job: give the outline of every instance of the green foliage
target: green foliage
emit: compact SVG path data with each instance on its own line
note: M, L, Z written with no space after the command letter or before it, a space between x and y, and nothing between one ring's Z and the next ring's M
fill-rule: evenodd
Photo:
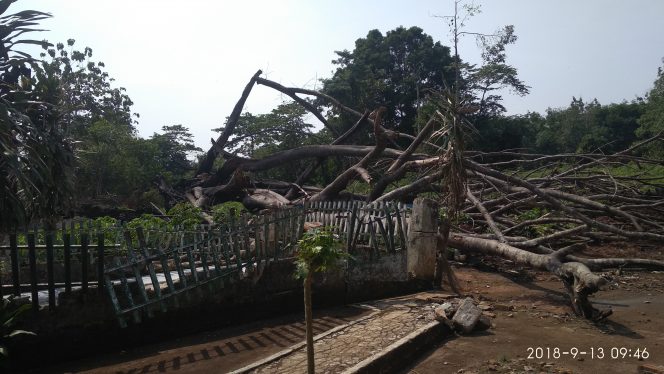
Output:
M166 228L168 225L167 221L153 215L149 214L145 214L133 219L127 223L126 227L133 233L135 229L139 227L144 228Z
M30 304L24 304L20 306L12 305L11 301L6 299L0 299L0 368L7 368L9 356L6 346L7 341L12 338L19 335L35 335L34 333L22 330L15 330L14 327L21 315L30 310L31 306Z
M249 157L255 157L259 154L268 154L278 150L283 150L300 146L312 135L313 125L303 122L306 111L303 107L293 101L281 104L269 113L256 115L246 112L241 115L236 125L233 135L226 146L230 152L239 154ZM224 127L215 130L223 133Z
M538 207L535 207L531 209L523 212L518 216L518 222L520 222L528 220L533 220L539 218L543 215L547 213L548 211L547 209Z
M648 94L643 114L638 121L639 126L636 132L639 138L646 138L651 137L664 130L664 71L661 66L658 70L657 78L652 89ZM646 146L645 153L648 156L653 158L664 159L664 147L660 141Z
M97 121L105 120L132 132L136 131L133 126L135 122L131 110L133 103L123 87L116 88L112 86L114 79L104 70L105 65L102 61L96 62L91 60L93 53L91 47L86 47L82 50L75 49L75 39L69 39L64 43L58 43L39 55L42 59L39 63L32 65L36 75L31 81L34 91L39 93L43 100L52 105L57 113L60 125L71 137L78 138L85 135L89 126Z
M478 118L497 115L506 111L505 107L501 104L502 98L500 91L507 89L520 96L528 95L530 87L518 78L518 73L516 68L506 63L506 46L513 44L518 40L513 25L508 25L490 35L480 34L477 37L481 50L482 62L480 66L466 66L463 70L463 83L461 96L468 102L472 102L478 106L477 112L474 116ZM477 8L472 11L477 12Z
M79 170L78 177L82 189L86 190L85 195L93 198L108 193L124 195L146 183L145 179L151 168L155 169L147 156L143 161L136 151L146 148L138 147L138 142L131 130L126 127L115 124L102 119L91 124L87 127L78 151L79 157Z
M219 204L212 207L212 214L214 222L217 224L228 222L231 216L232 217L236 218L240 217L241 213L246 210L242 203L238 202L229 201L222 204Z
M120 231L119 221L112 217L106 216L96 218L92 223L92 227L100 231L104 234L104 245L111 245L116 244L119 239ZM80 232L74 231L74 238L75 242L80 242Z
M159 173L163 175L166 173L171 181L178 180L187 176L189 172L193 170L193 163L189 160L188 156L194 156L199 152L203 151L194 145L193 136L185 126L179 124L170 126L163 126L161 134L156 133L147 141L155 152L154 156L159 167Z
M192 228L196 225L201 224L201 217L202 211L200 208L196 207L191 204L182 202L184 203L179 203L172 207L167 213L170 218L169 226L174 227L179 226L187 228Z
M551 224L540 224L528 226L520 230L523 234L533 237L536 237L546 235L552 233L554 230L554 226ZM548 213L548 210L545 208L535 207L519 214L517 221L518 222L528 221L537 219Z
M400 27L383 34L378 30L371 30L365 38L356 39L354 51L336 51L338 58L332 62L339 67L331 78L323 80L323 87L322 91L338 99L343 103L359 109L375 109L381 106L387 107L386 123L392 123L398 131L413 134L418 108L425 104L428 90L443 90L446 84L445 77L452 63L449 48L437 43L419 27L404 28ZM340 127L340 133L350 127L355 120L336 108L330 107L331 114L337 115L337 120L332 122ZM320 105L328 105L321 101Z
M537 147L541 152L550 154L557 153L594 152L600 150L606 153L612 153L627 148L636 139L635 132L638 126L638 120L643 112L643 104L638 102L614 104L603 106L596 100L586 103L581 99L573 98L572 102L567 109L549 109L545 120L540 131L537 135Z
M339 265L340 261L348 257L348 253L344 251L340 242L335 238L333 233L328 228L308 230L298 242L298 247L296 263L296 276L302 278L306 277L311 272L324 272L335 268Z
M522 148L535 150L538 133L545 123L545 118L537 113L530 113L523 115L482 117L475 119L473 123L477 131L470 134L470 138L468 147L475 150L481 150L486 152L499 151L507 149L518 149Z
M312 133L313 125L305 122L305 109L297 103L290 102L281 104L269 113L256 115L247 112L241 115L236 125L234 133L225 147L231 152L254 158L262 158L277 152L320 141L317 136ZM282 180L294 180L299 172L305 165L305 161L296 161L286 166L259 173L261 177ZM215 130L223 133L224 127Z
M192 168L192 163L188 158L188 154L199 149L193 145L192 136L183 125L163 126L164 134L155 134L149 139L138 138L129 128L101 119L88 127L79 147L79 165L78 176L81 186L86 189L84 196L95 198L107 194L120 196L122 201L129 202L135 199L134 205L147 204L151 201L158 206L162 206L162 199L155 194L155 190L149 193L153 179L161 174L170 182L184 178Z
M127 228L134 229L138 227L149 228L167 228L172 229L178 227L190 229L201 223L201 218L202 210L188 203L179 203L172 207L167 213L169 220L167 221L159 217L149 214L144 214L132 220L127 224Z
M92 48L86 47L81 50L75 49L75 39L70 39L65 43L58 43L41 54L43 61L33 64L34 77L24 80L31 91L53 109L42 118L31 114L37 123L45 120L63 136L76 141L76 148L72 147L77 157L76 170L77 185L80 193L78 197L95 199L104 195L117 196L120 203L129 204L141 204L140 194L149 189L154 178L162 174L170 182L183 178L192 168L192 163L187 157L200 150L194 145L192 136L186 127L180 125L164 126L161 133L155 133L149 140L137 137L134 118L139 114L131 114L133 103L122 87L117 88L113 86L114 79L106 72L104 63L92 61ZM64 162L58 162L47 165L61 176L65 175L60 184L73 183L74 175L67 175L58 168Z
M655 192L656 187L664 185L664 165L643 164L631 162L627 164L613 165L601 168L595 168L591 169L592 172L601 173L607 173L615 177L633 177L637 176L645 180L649 180L647 184L640 183L628 180L620 181L625 185L637 189L642 193Z
M23 34L39 30L31 28L40 21L50 17L50 14L31 10L27 10L0 18L0 42L3 52L0 56L0 212L0 230L18 226L25 223L35 216L49 218L48 223L52 222L51 217L58 212L66 209L69 204L72 187L70 180L73 159L70 145L57 121L57 114L52 107L45 104L43 98L32 90L29 78L32 72L28 65L36 63L28 53L16 50L17 45L34 44L47 47L49 43L27 39L19 39ZM3 15L14 1L2 0L0 4L0 15Z

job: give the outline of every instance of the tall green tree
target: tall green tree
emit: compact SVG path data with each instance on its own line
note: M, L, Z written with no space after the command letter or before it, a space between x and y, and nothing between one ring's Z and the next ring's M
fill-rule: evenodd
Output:
M476 117L493 116L505 112L506 108L502 104L502 91L508 90L520 96L526 96L529 92L529 87L519 78L517 69L507 63L506 46L513 44L518 40L513 25L508 25L491 35L479 34L477 38L482 50L481 55L482 61L479 66L475 65L469 66L465 71L464 78L464 89L466 98L479 106Z
M25 81L34 97L47 105L50 110L43 116L29 114L36 123L48 123L69 145L76 158L71 164L76 171L60 178L61 183L75 184L79 194L77 203L87 198L95 199L103 195L115 196L122 201L138 187L145 188L145 180L155 176L146 177L148 170L154 171L155 159L154 155L139 158L139 154L152 150L156 153L156 148L146 144L138 146L141 140L136 137L135 120L138 116L130 111L133 104L123 87L114 87L114 81L105 70L105 63L92 61L93 51L88 46L80 50L76 48L74 39L69 39L64 43L47 46L40 56L41 60L32 63L33 75ZM58 170L57 175L66 175Z
M646 98L646 102L643 115L638 120L639 126L636 133L640 138L645 138L653 136L660 132L664 131L664 72L663 67L658 67L657 77L652 88ZM646 152L650 157L664 158L664 148L659 142L648 146Z
M75 49L75 39L67 39L66 44L58 43L54 46L48 48L41 55L42 60L37 63L33 64L34 77L31 81L33 90L42 101L49 103L52 107L56 120L69 136L76 138L84 136L89 126L98 121L103 120L134 131L135 118L139 114L132 114L131 108L133 103L123 87L113 87L114 79L104 70L105 64L100 61L96 62L92 60L93 52L91 48L86 47L82 50Z
M80 197L88 197L94 199L104 195L110 195L122 198L132 194L135 190L149 188L150 182L161 170L158 164L157 147L146 140L137 137L125 127L117 125L105 120L99 120L86 128L86 135L81 138L78 153L78 162L77 184L82 193Z
M450 69L452 61L449 48L436 42L419 27L399 27L383 35L379 30L371 30L365 38L356 39L354 51L336 51L338 58L332 61L338 67L332 77L323 81L322 91L338 99L343 103L356 108L373 110L381 106L387 106L386 123L392 124L398 131L413 134L418 109L425 103L430 90L442 90L451 82ZM338 114L337 125L344 131L354 120L331 108L333 114Z
M193 168L192 156L201 150L194 145L192 135L184 125L163 126L161 133L155 133L152 137L145 139L138 137L130 128L104 120L99 120L86 128L86 133L80 140L78 151L78 164L77 183L81 192L79 197L104 200L109 197L119 204L140 208L145 202L144 195L152 196L151 190L155 178L161 176L172 184L188 176Z
M162 133L154 133L148 141L156 148L156 157L165 174L172 180L176 180L184 178L189 172L193 171L194 164L191 160L197 153L203 151L194 144L193 137L188 128L180 124L162 127Z

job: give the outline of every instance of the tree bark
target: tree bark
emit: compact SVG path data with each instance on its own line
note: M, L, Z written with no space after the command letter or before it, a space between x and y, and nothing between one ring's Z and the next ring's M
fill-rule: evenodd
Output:
M369 115L369 111L365 111L361 118L347 131L339 137L332 142L331 145L337 145L341 144L351 136L360 126L366 120ZM298 177L294 183L296 185L301 185L307 181L310 176L320 165L323 162L324 158L318 158L315 163L310 164ZM297 189L291 188L286 196L287 199L291 199L295 197Z
M314 374L315 372L314 352L313 329L312 306L312 291L313 271L310 269L304 281L304 295L305 313L306 335L307 361L307 370L308 374Z
M318 194L311 198L312 201L321 201L333 199L341 192L356 175L362 175L362 170L366 169L371 161L383 153L386 147L387 136L385 130L381 127L382 117L387 108L382 107L377 109L374 120L374 132L376 140L376 146L363 158L356 164L341 174L331 183L327 186Z
M288 150L275 153L262 159L251 159L236 157L229 159L217 173L217 174L203 183L203 186L214 186L220 183L224 183L237 169L241 169L245 171L261 171L285 165L293 161L311 158L327 157L334 156L357 157L364 157L375 150L375 146L337 145L313 145L311 146L304 146ZM385 148L379 152L375 152L377 157L390 158L390 159L397 158L402 152L389 148ZM409 159L420 159L424 157L423 155L414 155Z
M228 119L224 130L208 151L200 163L196 175L199 175L203 173L209 173L213 165L216 158L220 154L229 138L232 134L238 121L245 103L250 93L252 88L262 72L261 70L258 70L246 85L241 96Z
M587 298L606 284L606 280L592 273L585 264L577 262L562 263L561 258L554 253L546 255L532 253L497 241L471 237L453 232L449 239L449 244L454 247L466 251L495 255L509 259L519 264L526 265L537 269L550 271L561 279L567 289L573 309L577 315L596 321L607 317L613 312L609 310L597 310Z
M294 91L278 83L262 78L258 78L257 83L270 87L287 95L314 115L334 136L338 137L339 135L336 129L331 126L326 119L315 107L305 100L296 95Z

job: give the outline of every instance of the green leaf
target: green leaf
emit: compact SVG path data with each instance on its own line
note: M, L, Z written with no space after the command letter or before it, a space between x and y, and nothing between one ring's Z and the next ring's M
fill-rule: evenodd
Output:
M15 330L6 336L11 337L12 337L20 335L31 335L36 336L36 334L32 332L24 330Z

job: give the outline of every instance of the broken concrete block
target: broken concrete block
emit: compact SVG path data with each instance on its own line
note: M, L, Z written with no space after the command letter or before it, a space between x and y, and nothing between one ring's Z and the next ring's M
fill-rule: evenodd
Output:
M485 315L481 315L474 328L474 331L483 331L487 330L492 327L491 319Z
M452 320L454 324L456 329L463 333L468 333L472 332L480 317L482 313L482 311L475 303L472 298L468 297L461 301L457 310Z
M453 323L448 317L444 309L440 305L439 307L435 308L433 312L433 318L440 323L452 329L454 328L454 324Z
M448 318L444 309L440 306L439 306L435 308L434 309L434 319L440 322L444 322L448 321Z
M457 308L453 304L449 302L446 302L442 304L441 303L440 307L445 313L447 318L451 319L455 313Z

